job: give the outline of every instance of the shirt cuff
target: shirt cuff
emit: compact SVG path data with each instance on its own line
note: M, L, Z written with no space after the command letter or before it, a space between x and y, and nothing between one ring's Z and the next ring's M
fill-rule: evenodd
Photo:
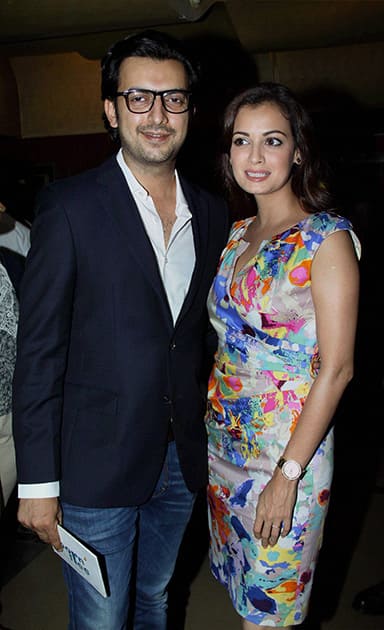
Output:
M33 498L49 498L58 497L60 493L60 484L59 480L54 482L41 483L27 484L18 484L18 498L24 499Z

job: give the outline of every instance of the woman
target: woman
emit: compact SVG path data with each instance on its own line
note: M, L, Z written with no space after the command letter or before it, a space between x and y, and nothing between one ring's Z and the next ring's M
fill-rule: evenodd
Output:
M331 211L330 198L324 183L313 143L310 118L286 86L265 82L235 97L225 112L222 172L229 197L233 202L237 191L256 202L255 216L234 223L208 301L211 320L220 340L209 384L209 401L206 421L209 443L210 558L213 575L226 586L246 630L267 627L291 627L301 623L305 617L328 504L333 467L333 435L331 420L342 395L353 374L353 357L358 304L358 262L360 246L349 221Z

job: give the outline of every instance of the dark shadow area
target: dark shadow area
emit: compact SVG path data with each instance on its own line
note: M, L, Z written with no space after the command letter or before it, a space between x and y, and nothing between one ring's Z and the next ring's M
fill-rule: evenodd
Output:
M234 95L253 84L257 81L257 69L251 56L240 45L238 41L222 37L211 36L194 40L189 44L201 68L201 81L200 88L196 96L196 112L192 119L189 135L179 155L178 165L188 177L199 184L217 192L222 191L217 171L217 155L219 147L223 112L226 106Z
M381 312L382 293L380 276L381 262L381 241L384 225L382 202L384 195L383 143L384 133L383 111L362 108L346 94L324 90L304 95L303 102L311 112L316 127L322 153L330 166L331 187L336 199L336 211L351 219L362 246L362 257L360 263L361 285L355 359L355 375L340 404L335 419L335 467L330 506L325 526L324 540L317 567L307 623L303 628L316 629L320 621L331 619L335 614L355 549L359 539L373 492L378 492L378 476L381 463L384 433L382 419L383 378L384 373L377 336L380 332L377 314ZM384 549L380 550L384 558Z
M102 134L90 134L82 136L66 136L47 138L24 139L0 136L0 200L7 208L8 213L19 221L29 223L33 222L33 210L36 196L42 187L51 181L79 173L89 168L96 167L117 150L107 134Z
M206 493L205 490L198 494L191 519L186 530L180 550L174 574L169 585L168 616L168 630L183 630L185 622L187 608L191 590L191 586L198 573L207 554L209 542L209 534L207 520L207 510Z
M18 503L15 491L10 498L5 510L0 521L0 589L4 586L39 554L46 548L45 543L41 542L35 534L19 525L17 521L17 509Z

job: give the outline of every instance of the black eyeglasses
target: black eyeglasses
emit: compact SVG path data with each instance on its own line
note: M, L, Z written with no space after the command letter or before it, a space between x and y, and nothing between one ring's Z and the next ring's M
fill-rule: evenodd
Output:
M128 110L134 113L146 113L150 111L154 104L156 97L160 96L163 108L170 113L179 114L186 112L190 108L191 100L191 92L183 89L159 91L144 89L131 88L127 90L116 93L116 96L124 96Z

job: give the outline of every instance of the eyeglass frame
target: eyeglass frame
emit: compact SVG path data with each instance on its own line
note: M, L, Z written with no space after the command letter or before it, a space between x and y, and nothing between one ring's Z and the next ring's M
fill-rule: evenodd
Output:
M143 114L147 113L151 111L155 103L156 97L160 96L162 105L165 110L169 113L178 115L179 114L186 113L191 107L191 98L188 99L188 104L187 108L181 111L177 112L169 110L164 100L164 95L172 93L181 93L189 97L192 95L192 91L184 89L173 89L158 91L149 89L141 88L130 88L123 91L116 92L115 95L116 97L123 96L128 110L132 113L137 114ZM132 110L129 105L128 100L128 95L136 92L150 93L153 97L152 103L148 109L140 112Z

